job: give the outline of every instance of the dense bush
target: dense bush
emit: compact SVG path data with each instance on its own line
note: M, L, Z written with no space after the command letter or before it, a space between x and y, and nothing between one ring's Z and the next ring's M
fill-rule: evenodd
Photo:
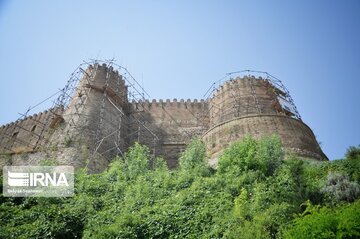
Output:
M284 233L285 238L305 238L303 239L312 238L360 238L360 199L358 201L352 204L346 204L333 208L325 206L323 207L311 205L308 201L305 211L297 217Z
M0 197L0 238L234 238L354 238L359 237L360 205L358 189L360 166L358 157L351 153L347 159L327 162L321 162L289 156L285 161L280 139L275 136L260 140L255 140L249 137L230 146L219 159L217 170L206 165L206 151L203 141L194 139L180 157L179 168L175 170L168 170L164 161L160 158L150 160L149 151L146 147L136 144L131 147L124 158L116 158L105 172L98 174L88 174L85 169L76 172L75 196L71 198L10 198Z

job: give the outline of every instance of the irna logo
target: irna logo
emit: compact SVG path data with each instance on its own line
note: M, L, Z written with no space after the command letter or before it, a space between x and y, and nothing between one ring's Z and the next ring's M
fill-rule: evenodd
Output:
M8 185L13 187L20 186L36 186L34 187L41 186L69 186L68 182L64 173L59 173L53 172L52 174L48 173L17 173L8 171Z
M25 197L30 196L37 197L41 196L42 197L72 196L74 189L74 182L73 167L69 166L5 166L3 170L4 183L3 188L3 195L11 197Z

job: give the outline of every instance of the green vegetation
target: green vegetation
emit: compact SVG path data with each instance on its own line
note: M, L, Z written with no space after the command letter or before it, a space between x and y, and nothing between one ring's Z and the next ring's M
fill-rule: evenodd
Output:
M180 158L180 167L176 170L168 170L165 161L159 158L153 160L149 163L149 149L136 143L123 158L116 158L107 171L100 174L88 174L85 169L76 173L76 195L71 198L8 198L0 197L0 238L253 238L360 238L360 202L359 198L360 160L359 148L353 147L348 151L346 159L327 162L319 162L292 157L284 161L280 139L275 136L258 141L248 137L231 145L219 159L218 169L207 167L205 146L199 139L193 140Z

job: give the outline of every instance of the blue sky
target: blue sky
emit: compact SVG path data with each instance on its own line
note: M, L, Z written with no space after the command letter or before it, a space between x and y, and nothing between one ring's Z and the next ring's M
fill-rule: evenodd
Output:
M161 99L172 98L201 98L211 84L228 72L247 69L267 71L281 80L289 90L303 119L313 130L329 159L342 158L348 146L360 144L360 108L359 104L360 76L360 0L328 1L60 1L20 0L6 1L0 0L0 125L18 119L20 113L46 98L64 86L70 74L82 61L91 58L107 59L115 58L118 64L125 66L145 88L152 98ZM35 111L41 111L49 106L52 102L39 106Z

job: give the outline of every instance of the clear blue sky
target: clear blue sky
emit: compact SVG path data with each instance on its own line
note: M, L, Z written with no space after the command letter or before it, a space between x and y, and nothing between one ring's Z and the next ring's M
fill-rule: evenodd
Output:
M289 90L304 121L313 129L325 152L330 159L342 158L348 146L360 144L360 9L360 0L331 1L59 1L19 1L0 1L0 125L18 119L18 113L39 102L64 86L71 72L84 60L91 58L109 59L114 58L131 72L144 86L152 98L201 98L209 86L228 72L246 69L262 70L270 73L282 80ZM45 109L49 104L40 106L37 111Z

